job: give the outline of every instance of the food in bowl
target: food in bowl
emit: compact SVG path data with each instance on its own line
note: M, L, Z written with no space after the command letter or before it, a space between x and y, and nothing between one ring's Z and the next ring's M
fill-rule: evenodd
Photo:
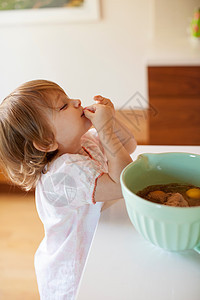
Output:
M138 192L137 191L137 195L149 201L160 204L165 205L179 207L183 207L200 206L200 188L196 186L192 185L188 185L176 183L168 183L170 184L155 185L151 185L146 187L142 190Z

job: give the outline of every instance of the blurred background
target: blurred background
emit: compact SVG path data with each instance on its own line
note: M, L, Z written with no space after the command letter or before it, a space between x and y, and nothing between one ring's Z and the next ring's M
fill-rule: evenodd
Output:
M54 81L60 85L70 97L81 98L83 106L92 105L94 95L100 94L111 99L117 111L117 117L131 129L135 136L139 145L200 145L200 37L192 35L191 24L193 19L198 17L196 13L200 7L199 0L99 0L86 1L94 10L94 18L82 18L74 20L69 15L69 20L54 20L54 16L46 22L35 15L35 21L30 21L28 14L20 16L17 10L14 15L0 9L0 102L5 98L11 91L24 82L35 79L46 79ZM43 229L35 210L33 194L20 194L18 190L10 186L4 177L0 174L0 250L0 299L39 299L33 265L33 256L43 236ZM4 1L0 1L0 7L5 6ZM22 20L17 19L18 15Z

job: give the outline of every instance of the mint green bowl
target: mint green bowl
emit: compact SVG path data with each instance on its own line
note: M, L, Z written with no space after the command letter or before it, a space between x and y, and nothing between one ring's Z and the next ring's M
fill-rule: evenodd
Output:
M150 185L159 184L175 183L190 184L200 187L200 155L185 153L180 153L164 153L154 154L146 153L138 156L137 160L125 167L120 176L120 180L123 196L125 200L127 210L130 220L138 232L155 245L170 251L180 251L188 249L193 249L200 253L200 206L192 207L174 207L157 204L146 200L136 195L137 192Z

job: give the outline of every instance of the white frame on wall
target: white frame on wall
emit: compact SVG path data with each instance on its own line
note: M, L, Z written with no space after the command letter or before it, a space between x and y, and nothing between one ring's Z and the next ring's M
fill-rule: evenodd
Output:
M78 22L93 21L97 21L100 17L100 7L99 0L84 0L84 4L82 6L78 7L52 8L32 9L14 10L0 11L0 25L6 25L27 24L49 24Z

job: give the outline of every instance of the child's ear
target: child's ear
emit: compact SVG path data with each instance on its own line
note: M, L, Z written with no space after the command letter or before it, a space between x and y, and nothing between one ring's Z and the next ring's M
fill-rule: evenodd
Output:
M50 152L54 151L58 149L58 145L57 142L55 142L52 144L47 148L45 148L38 144L37 142L33 141L33 144L36 149L42 152Z

